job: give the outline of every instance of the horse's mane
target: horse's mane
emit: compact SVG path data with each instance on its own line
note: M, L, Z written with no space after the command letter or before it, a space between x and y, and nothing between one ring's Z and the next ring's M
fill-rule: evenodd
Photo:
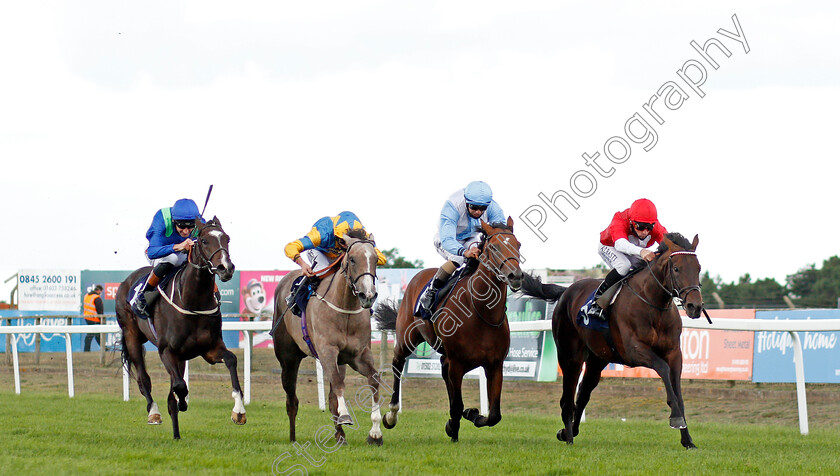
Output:
M495 229L499 229L508 231L512 231L512 228L507 225L506 223L502 222L495 222L493 223L489 223L489 226ZM475 227L475 231L480 232L484 231L483 230L480 226Z
M368 239L367 233L366 233L364 229L359 228L355 228L347 231L346 236L357 239L365 240Z
M673 232L671 233L666 233L665 237L676 245L686 250L692 250L692 244L682 235L679 233ZM667 250L668 246L661 242L657 251L661 253Z

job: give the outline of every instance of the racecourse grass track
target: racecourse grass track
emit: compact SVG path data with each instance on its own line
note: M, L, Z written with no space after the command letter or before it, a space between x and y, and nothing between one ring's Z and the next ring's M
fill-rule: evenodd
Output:
M573 447L557 441L555 434L559 427L559 383L506 382L502 402L503 419L496 427L478 429L463 420L459 443L452 444L442 431L447 418L446 392L441 379L406 379L403 411L396 429L384 431L384 447L371 447L364 443L370 426L369 414L355 406L356 425L347 430L348 445L328 454L316 448L316 432L330 423L328 414L318 411L313 359L305 359L299 380L300 402L297 430L299 448L289 443L285 400L271 351L257 349L247 425L237 427L229 419L233 402L225 369L192 360L190 410L180 415L182 440L174 442L164 402L169 383L154 352L147 355L155 398L164 412L162 425L146 425L145 403L132 380L130 402L123 402L118 363L109 355L109 367L100 367L97 353L75 353L76 397L68 398L64 354L43 354L37 367L23 354L22 395L15 395L11 369L3 365L0 375L0 420L4 425L0 474L281 474L304 468L308 474L731 474L835 473L840 463L840 414L836 386L809 386L810 435L800 435L796 415L796 400L788 398L794 386L685 381L689 428L699 451L687 451L679 444L679 431L668 428L664 393L654 380L605 379L595 393ZM465 381L465 404L478 405L477 381ZM348 395L363 387L363 380L349 370Z

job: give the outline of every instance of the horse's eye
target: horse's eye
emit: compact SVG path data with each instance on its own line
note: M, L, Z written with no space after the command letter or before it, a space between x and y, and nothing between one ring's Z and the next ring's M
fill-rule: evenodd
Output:
M674 268L674 272L678 272L677 273L679 272L679 268L675 266Z
M350 257L349 260L350 264L355 264L355 259L352 257Z

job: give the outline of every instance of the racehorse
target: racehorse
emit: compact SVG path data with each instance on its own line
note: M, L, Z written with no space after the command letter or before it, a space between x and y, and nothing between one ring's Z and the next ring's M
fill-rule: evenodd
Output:
M704 306L700 289L700 266L695 251L699 241L697 235L691 243L679 233L667 233L659 247L655 261L625 279L622 286L608 312L609 327L606 333L584 327L576 321L576 316L588 298L599 285L601 281L589 279L575 282L567 289L553 284L541 284L534 278L526 276L522 291L528 295L551 301L559 300L553 313L552 330L557 350L558 361L563 375L563 389L561 399L561 411L564 427L557 434L558 439L570 445L579 433L580 420L593 390L599 383L602 370L611 362L635 367L640 366L654 369L662 380L670 409L670 426L681 431L681 443L687 450L696 448L687 429L683 399L681 393L682 354L680 344L682 322L673 300L678 297L689 317L698 318ZM578 382L584 362L586 367L578 389Z
M122 331L122 356L124 364L130 370L133 363L141 394L147 399L148 424L161 424L160 412L151 395L151 382L145 367L144 343L149 341L156 345L162 362L170 376L171 383L167 404L173 427L173 438L180 439L178 411L186 412L188 389L184 379L185 361L201 355L210 365L224 361L230 373L235 404L231 416L233 423L245 424L246 419L242 393L237 373L237 358L225 345L222 339L220 304L214 295L216 275L225 283L235 275L228 248L229 238L216 217L204 224L197 223L197 237L184 267L178 270L169 283L160 285L161 299L150 309L151 319L141 319L132 310L127 298L131 287L142 277L151 272L151 267L140 268L128 276L119 287L116 298L117 319Z
M375 286L377 255L372 237L367 237L364 231L355 229L342 236L347 249L322 276L322 280L307 304L301 318L288 310L285 297L289 295L292 284L302 271L297 270L285 275L276 288L274 298L275 302L272 331L275 355L282 368L281 380L286 396L286 410L289 420L290 441L296 441L295 422L299 403L296 393L297 376L301 360L308 356L321 360L325 378L330 382L329 405L335 427L334 437L339 445L347 444L343 425L354 425L350 404L345 399L346 364L367 378L368 388L358 391L355 400L360 408L370 408L372 425L367 438L368 444L382 445L383 441L380 425L379 383L380 377L376 369L371 348L371 307L377 295ZM372 395L372 404L359 401L363 393L367 401L367 391Z
M513 221L509 217L506 224L489 224L481 221L482 239L478 267L470 277L456 284L445 301L434 314L432 321L414 317L414 305L425 286L432 278L437 269L426 269L415 275L409 283L398 311L377 313L380 329L397 330L392 366L394 379L392 399L383 423L389 430L397 424L401 377L406 359L423 340L441 353L442 376L446 384L450 404L449 419L445 426L446 433L454 443L458 441L461 417L471 421L476 427L493 426L501 420L500 401L503 377L503 363L510 346L510 332L505 310L508 285L515 291L520 288L523 276L520 266L519 243L513 232ZM488 380L489 396L489 415L483 417L475 407L464 410L461 388L463 376L478 366L483 367Z

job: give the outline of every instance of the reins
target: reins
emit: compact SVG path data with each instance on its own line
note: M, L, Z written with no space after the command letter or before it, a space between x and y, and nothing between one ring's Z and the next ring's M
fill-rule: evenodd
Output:
M507 256L497 267L493 267L489 264L490 259L481 259L481 256L485 253L491 254L493 252L488 248L483 250L478 260L481 265L485 267L501 282L509 286L509 282L506 276L502 273L501 269L507 261L512 260L519 265L519 259L515 256ZM475 298L472 292L469 292L472 310L479 319L486 324L492 327L501 327L507 319L503 318L497 323L488 322L481 314L475 306ZM499 232L487 237L485 248L489 243L490 239L497 236L508 235L516 237L513 233L507 232ZM466 282L470 288L475 275Z
M335 261L328 267L331 268L340 263L340 269L353 295L358 297L359 293L357 286L358 280L367 275L372 277L375 285L377 278L375 274L368 272L362 273L353 279L350 278L346 258L353 246L359 243L367 243L373 245L373 241L360 239L352 242L345 252ZM326 290L322 296L315 291L312 293L333 310L337 312L350 315L360 313L366 309L360 306L358 309L344 309L328 301L326 297L334 281L335 277L338 273L335 273L330 280Z
M675 255L687 255L696 256L696 252L687 250L679 250L671 253L668 257L668 268L667 273L670 277L671 289L666 288L664 284L657 278L651 266L650 262L645 261L648 270L654 281L665 294L672 300L675 298L679 300L679 304L684 307L685 300L692 291L696 291L700 292L700 285L694 285L678 288L674 271L674 264L671 258ZM649 301L631 286L629 280L625 283L633 294L646 304L660 311L667 311L671 305L670 300L668 306L664 307L657 306ZM703 311L707 319L711 323L710 319L704 308Z
M213 275L217 267L214 267L211 260L218 253L223 251L229 254L229 250L221 246L207 257L205 254L200 239L197 239L193 247L189 249L187 262L192 267L199 270L206 269ZM216 307L212 309L195 311L182 308L174 302L174 299L161 289L161 294L168 303L175 309L182 314L189 315L213 315L220 312L220 303L217 302ZM175 285L183 269L176 271L176 275L171 280L170 293L173 297L176 289ZM211 221L208 225L204 226L202 230L209 228L219 228L216 224ZM196 256L200 263L193 263L193 248L196 248ZM178 294L183 303L183 298L179 287Z

